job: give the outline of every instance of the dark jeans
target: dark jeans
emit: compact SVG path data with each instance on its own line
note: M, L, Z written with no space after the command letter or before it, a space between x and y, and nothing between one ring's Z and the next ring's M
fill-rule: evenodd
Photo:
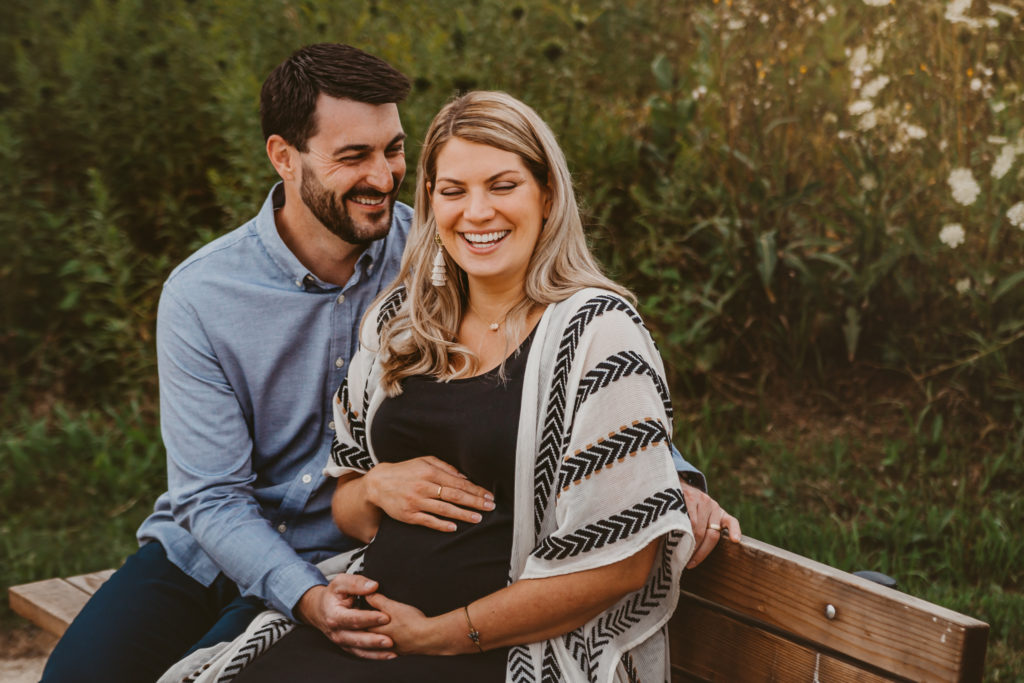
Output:
M139 549L93 596L69 627L48 660L42 679L44 683L116 681L120 683L153 682L172 664L191 651L232 639L242 632L253 618L265 608L260 600L240 597L236 585L221 574L208 588L189 577L167 559L165 551L159 543L151 542Z

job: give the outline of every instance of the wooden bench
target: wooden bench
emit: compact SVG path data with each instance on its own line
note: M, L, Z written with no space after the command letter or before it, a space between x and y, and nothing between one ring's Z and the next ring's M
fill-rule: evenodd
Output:
M739 545L723 542L700 567L683 573L683 596L670 625L673 683L693 681L919 681L981 681L989 627L986 623L747 537ZM9 588L11 609L58 637L112 570L66 579L52 579Z

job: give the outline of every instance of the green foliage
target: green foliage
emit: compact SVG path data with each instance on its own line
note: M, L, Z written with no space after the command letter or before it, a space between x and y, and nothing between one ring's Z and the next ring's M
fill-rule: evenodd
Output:
M535 107L556 131L573 169L594 249L612 274L634 290L665 357L677 401L700 406L679 437L750 533L843 568L871 568L895 574L913 593L992 620L996 680L1024 671L1017 623L1021 623L1021 549L1010 533L1022 524L1021 426L1024 412L1024 232L1011 222L1011 208L1024 200L1024 13L978 2L959 18L940 0L909 0L877 8L860 2L717 0L699 3L628 0L326 3L322 0L286 0L254 6L242 1L10 0L0 32L0 179L7 193L0 211L0 386L4 388L0 458L4 581L110 566L131 547L131 532L163 482L159 442L150 406L155 390L153 323L162 280L191 250L250 218L275 178L264 153L257 112L259 87L269 70L301 44L327 40L353 43L390 61L413 78L414 90L401 110L413 170L420 137L434 113L452 94L472 88L506 89ZM796 382L821 405L845 406L827 386L838 378L861 378L877 367L908 377L918 396L893 408L901 416L885 439L803 434L799 446L764 432L776 388ZM951 186L950 173L968 168L979 189L972 202ZM963 243L939 238L949 223L962 226ZM411 202L412 170L402 197ZM39 506L58 495L63 506Z

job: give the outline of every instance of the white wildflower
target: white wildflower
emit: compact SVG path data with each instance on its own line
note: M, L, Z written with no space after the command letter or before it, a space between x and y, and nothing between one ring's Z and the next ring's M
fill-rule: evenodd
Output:
M867 100L859 100L850 104L848 108L849 115L859 116L870 112L873 108L873 103Z
M964 243L965 239L965 233L961 224L957 223L951 223L942 227L939 234L939 240L949 247L954 249Z
M878 118L876 112L870 111L863 115L859 121L857 126L859 130L866 131L873 129L878 123Z
M868 50L866 46L858 46L849 57L849 62L848 67L852 74L859 76L864 72L870 70Z
M705 85L700 85L691 92L692 99L697 100L703 98L707 93L707 89Z
M1005 102L999 101L992 101L990 106L991 106L993 113L999 113L1003 111L1007 106Z
M832 17L836 16L837 12L834 6L832 5L828 5L825 10L827 14L831 17Z
M767 13L763 13L759 16L759 20L761 24L765 25L769 23L770 18L768 14Z
M852 132L845 130L840 130L837 134L838 139L845 140L849 139L853 136Z
M824 114L822 118L823 125L834 125L838 123L838 119L837 115L833 112L829 111Z
M895 155L901 153L904 149L904 144L897 140L890 144L889 149L890 153Z
M859 180L859 186L866 191L871 191L877 188L878 184L874 174L863 174Z
M970 89L973 91L978 91L982 89L983 84L980 78L975 77L971 80L970 85Z
M951 170L947 181L951 189L953 198L957 202L963 205L968 206L974 203L980 193L980 187L974 178L970 169L962 167Z
M903 124L902 130L908 139L917 140L927 138L927 132L923 127L913 124Z
M828 19L828 15L824 12L822 12L818 14L816 18L819 23L826 23Z
M739 30L745 28L745 21L740 18L730 19L727 23L727 28L730 30Z
M1012 144L1007 144L1003 146L993 164L991 171L991 176L997 180L1002 178L1008 173L1014 162L1017 152L1016 146Z
M880 75L870 81L861 88L861 96L868 99L872 99L877 96L879 92L889 84L891 79L885 75Z
M1017 17L1019 13L1017 10L1006 5L990 2L988 5L990 11L995 14L1004 14L1013 17Z
M889 5L889 0L863 0L864 4L875 7L880 7Z
M1015 204L1007 211L1006 215L1012 225L1021 229L1024 230L1024 201L1020 201Z
M956 281L955 288L958 294L963 295L971 289L971 281L969 277L965 277Z
M988 143L996 145L1004 145L1008 143L1008 139L1004 136L990 135L985 139Z
M946 151L948 147L948 141L944 139L940 141L938 146L940 151Z
M780 40L777 44L777 47L779 51L785 51L788 47L788 42L784 40Z

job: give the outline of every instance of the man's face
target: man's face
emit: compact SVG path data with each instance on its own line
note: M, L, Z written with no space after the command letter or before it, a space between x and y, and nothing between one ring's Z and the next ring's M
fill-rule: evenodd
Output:
M346 242L358 245L365 245L386 235L391 223L393 207L406 170L403 133L396 104L375 105L321 95L316 108L317 133L308 140L307 152L302 153L300 197L313 216L326 228Z

